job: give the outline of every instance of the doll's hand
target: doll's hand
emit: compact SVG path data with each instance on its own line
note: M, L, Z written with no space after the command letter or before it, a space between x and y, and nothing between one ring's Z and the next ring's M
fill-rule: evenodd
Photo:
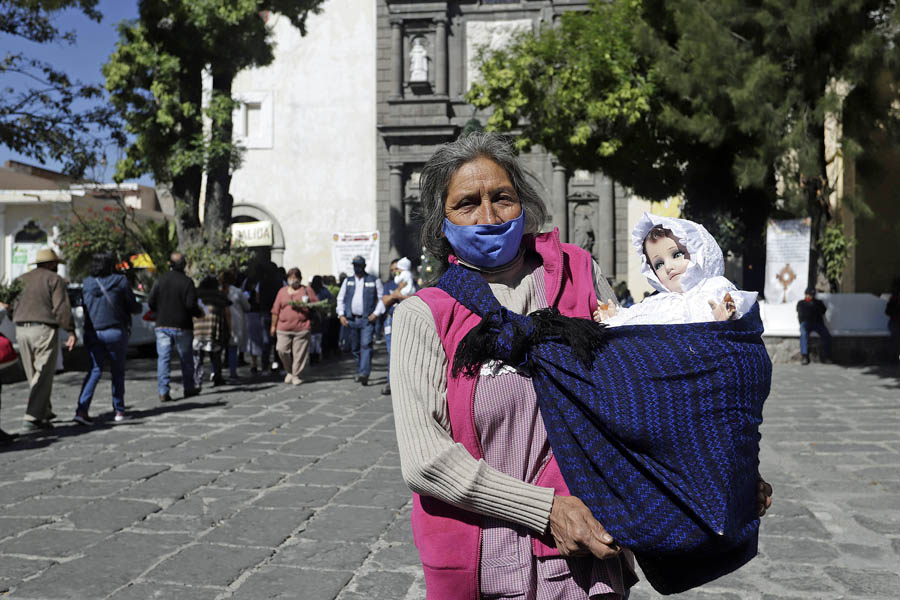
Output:
M764 516L772 504L773 489L771 485L763 479L761 475L758 474L758 483L757 504L758 514L760 517Z
M726 293L721 303L717 303L713 300L708 301L713 313L714 319L717 321L723 321L728 320L734 317L736 310L735 304L729 293Z
M617 308L612 299L608 299L605 303L598 303L598 306L596 310L593 314L593 318L596 322L601 323L615 316L617 312Z

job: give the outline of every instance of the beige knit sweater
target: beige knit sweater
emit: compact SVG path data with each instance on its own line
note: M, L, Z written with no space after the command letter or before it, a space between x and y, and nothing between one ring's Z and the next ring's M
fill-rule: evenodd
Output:
M434 497L470 511L507 520L543 533L548 525L554 490L529 484L500 472L480 460L476 461L463 446L452 440L446 398L448 361L440 341L430 309L421 298L411 297L400 304L393 313L390 374L393 405L403 478L414 492ZM538 309L533 272L538 263L521 258L510 271L488 278L492 292L502 305L522 315ZM598 265L594 263L594 284L599 299L616 299Z

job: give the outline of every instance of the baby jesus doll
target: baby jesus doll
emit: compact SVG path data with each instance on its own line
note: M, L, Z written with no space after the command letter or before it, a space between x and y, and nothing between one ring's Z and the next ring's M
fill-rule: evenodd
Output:
M632 232L632 242L642 260L642 272L658 293L629 308L617 308L612 299L600 303L593 319L611 326L629 325L693 323L741 318L756 303L757 293L740 290L724 276L724 256L717 243L702 225L683 219L665 217L644 213Z

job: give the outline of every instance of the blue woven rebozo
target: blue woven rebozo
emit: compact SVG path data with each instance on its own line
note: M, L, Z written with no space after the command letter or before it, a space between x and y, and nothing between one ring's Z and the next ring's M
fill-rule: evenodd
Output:
M619 544L633 551L652 587L664 594L685 591L739 568L756 554L758 528L757 491L759 436L763 404L770 390L771 364L761 338L762 326L757 305L740 320L678 325L646 325L611 328L577 319L579 328L593 327L604 340L587 361L561 339L542 339L535 334L537 317L525 317L502 308L481 276L454 265L443 276L437 285L483 319L477 335L491 345L490 356L530 371L550 444L570 492L581 499Z

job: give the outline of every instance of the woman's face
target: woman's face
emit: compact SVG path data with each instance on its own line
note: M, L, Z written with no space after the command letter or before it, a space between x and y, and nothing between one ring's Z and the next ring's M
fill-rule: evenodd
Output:
M656 240L646 239L644 247L652 268L662 285L671 292L683 292L680 280L688 265L690 258L686 251L670 237L663 237Z
M518 218L522 211L520 200L504 168L489 158L480 157L465 164L456 171L450 180L445 207L445 215L453 224L462 226L475 225L496 225Z

